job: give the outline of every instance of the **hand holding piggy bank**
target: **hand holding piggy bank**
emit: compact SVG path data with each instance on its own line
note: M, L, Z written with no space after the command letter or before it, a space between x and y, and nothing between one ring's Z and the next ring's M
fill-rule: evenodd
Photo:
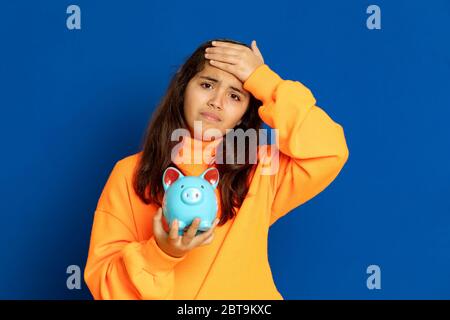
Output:
M165 192L163 200L163 214L170 226L175 218L178 220L179 234L182 235L185 228L192 224L194 218L200 218L201 221L197 231L204 232L211 228L217 214L218 206L216 196L214 191L218 184L219 178L219 173L217 169L213 167L206 170L199 176L184 176L180 171L173 167L168 167L164 172L162 180Z

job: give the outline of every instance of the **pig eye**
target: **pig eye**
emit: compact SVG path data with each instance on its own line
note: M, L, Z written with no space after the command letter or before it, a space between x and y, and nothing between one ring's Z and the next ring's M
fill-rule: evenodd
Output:
M205 186L201 185L201 188L204 189L204 187Z
M184 188L184 185L181 185L181 188Z

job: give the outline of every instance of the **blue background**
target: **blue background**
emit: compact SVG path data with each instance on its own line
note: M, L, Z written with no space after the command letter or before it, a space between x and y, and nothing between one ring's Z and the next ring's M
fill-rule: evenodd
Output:
M276 284L284 299L413 299L450 298L450 131L449 127L450 105L450 1L282 1L236 1L219 2L87 1L2 1L0 13L0 57L1 155L0 299L84 299L92 297L83 281L81 290L68 290L66 268L73 264L85 267L94 210L99 196L115 162L138 151L149 118L177 68L201 42L214 38L226 37L249 43L255 38L267 64L283 78L300 81L312 90L320 106L344 129L351 156L341 173L327 189L277 222L270 230L269 256ZM82 30L66 29L66 8L71 4L80 5ZM382 30L368 30L366 8L371 4L380 5ZM373 263L381 267L381 290L368 290L366 268Z

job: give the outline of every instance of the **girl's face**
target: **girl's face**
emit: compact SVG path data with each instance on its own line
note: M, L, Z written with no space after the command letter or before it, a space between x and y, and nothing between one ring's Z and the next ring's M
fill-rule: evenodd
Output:
M220 130L222 136L226 134L226 129L231 129L239 124L248 107L250 99L250 93L243 89L241 81L232 74L212 66L206 62L203 70L195 75L189 82L185 90L184 103L184 115L192 135L194 132L194 121L202 121L202 135L205 130L213 128Z

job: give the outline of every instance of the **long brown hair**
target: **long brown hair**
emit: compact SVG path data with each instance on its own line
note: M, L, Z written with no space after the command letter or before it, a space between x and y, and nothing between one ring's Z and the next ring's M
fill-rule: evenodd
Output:
M162 99L154 112L147 128L142 147L142 154L135 173L133 185L138 196L146 204L155 203L161 206L164 193L162 182L162 175L165 169L170 166L176 166L171 160L171 151L178 141L171 141L171 134L176 129L183 128L188 129L183 110L184 102L184 94L188 83L196 74L202 70L207 62L204 57L204 50L212 45L210 40L200 45L185 62L172 77L165 95ZM216 163L215 167L219 170L220 177L218 187L221 197L222 216L219 225L223 225L237 214L236 208L240 208L247 194L250 181L256 165L250 162L250 152L249 141L245 140L246 159L244 164L238 164ZM239 124L233 130L260 129L262 122L257 111L262 103L250 94L249 105ZM218 147L224 160L228 158L227 149L223 142L227 140L225 135L223 140ZM223 41L248 46L243 43L228 39L214 39L218 41ZM236 148L228 150L236 156ZM257 143L259 146L259 135L257 134Z

